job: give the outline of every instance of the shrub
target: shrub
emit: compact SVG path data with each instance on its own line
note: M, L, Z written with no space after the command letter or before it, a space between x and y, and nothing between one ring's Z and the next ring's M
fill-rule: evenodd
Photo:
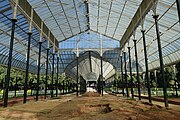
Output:
M3 94L4 92L4 90L0 90L0 94Z
M27 90L27 94L31 94L31 90Z

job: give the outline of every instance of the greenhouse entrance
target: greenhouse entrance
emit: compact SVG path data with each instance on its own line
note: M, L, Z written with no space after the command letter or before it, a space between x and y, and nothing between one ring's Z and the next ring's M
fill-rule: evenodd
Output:
M75 79L78 75L80 79L80 88L83 87L83 83L85 86L87 82L91 83L94 81L96 85L96 88L99 93L102 93L102 88L105 81L110 78L115 74L115 66L107 60L106 61L100 56L98 52L89 51L85 51L87 52L80 53L79 57L77 58L68 65L65 70L65 73L70 75L74 77ZM77 67L78 64L78 69ZM111 52L110 50L109 52Z
M5 114L3 119L8 119L6 116L12 113L4 110L7 106L9 111L12 106L20 104L20 109L24 105L26 109L34 108L36 114L40 113L40 117L27 111L23 114L33 115L36 119L45 119L49 116L59 119L112 119L117 119L116 114L119 118L126 119L159 119L157 116L168 116L168 119L179 119L178 109L180 104L180 21L180 0L0 0L0 105L2 108L2 114L0 110L0 116ZM73 111L68 118L59 114L68 113L68 111ZM11 119L29 119L27 118L15 117L15 114ZM52 114L44 107L54 106L48 110L53 111ZM96 117L92 118L88 117L94 113ZM155 113L159 115L154 116L153 111L161 111ZM58 109L65 106L68 109ZM34 106L39 103L38 109ZM110 116L102 115L104 114L110 114ZM173 108L171 112L168 108ZM47 112L47 117L43 112ZM148 114L152 117L147 118ZM172 112L174 116L170 116ZM70 105L74 107L67 107Z

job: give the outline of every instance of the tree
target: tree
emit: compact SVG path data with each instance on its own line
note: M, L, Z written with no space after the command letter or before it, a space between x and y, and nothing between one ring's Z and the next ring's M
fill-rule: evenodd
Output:
M5 81L5 68L2 66L0 66L0 90L3 89Z
M175 74L174 73L173 66L169 66L165 68L165 73L164 71L165 75L165 78L167 85L168 88L173 86L174 84L174 76Z
M154 72L150 72L150 86L152 87L156 87L155 75Z
M179 88L180 86L180 62L178 63L177 63L175 67L176 67L177 72L176 73L176 78L178 85Z

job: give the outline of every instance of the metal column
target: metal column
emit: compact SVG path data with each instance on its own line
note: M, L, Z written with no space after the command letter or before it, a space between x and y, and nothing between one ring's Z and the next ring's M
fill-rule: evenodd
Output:
M58 95L58 78L59 66L59 55L57 58L57 71L56 76L57 74L56 87L56 98Z
M65 84L66 88L66 95L68 92L68 79L66 82L66 86Z
M51 73L52 71L51 76L52 74L51 78L52 76L51 87L51 99L53 97L54 85L54 61L55 53L53 53L52 56L53 57L52 64L52 70Z
M136 63L136 67L137 76L138 86L138 97L140 101L141 99L141 95L140 86L139 73L138 63L137 52L136 40L132 40L134 41L135 53Z
M130 73L131 85L131 93L133 99L134 97L133 84L132 71L131 60L131 56L130 47L128 47L129 57L129 63L130 67L129 65L130 69Z
M78 75L79 77L78 72L79 72L78 69L78 63L79 65L78 61L79 57L77 57L77 72L76 77L77 75L76 84L76 96L78 96L78 77L79 79Z
M126 86L125 84L126 88L126 93L128 98L129 96L128 86L127 75L128 77L127 73L127 69L126 66L127 68L126 57L126 52L124 52L124 66L125 74L125 78Z
M121 87L123 87L122 89L123 97L124 95L124 82L123 71L123 67L122 56L120 56L121 62L121 74L123 86Z
M100 50L100 54L101 66L100 64L101 68L101 73L99 82L100 92L100 93L103 97L103 62L102 58L103 54L102 45L102 34L99 34L99 44Z
M41 53L42 41L39 41L39 50L38 63L38 70L37 79L36 92L36 101L38 101L39 91L40 75L40 67Z
M177 8L179 19L179 23L180 21L180 0L176 0Z
M147 81L148 95L149 103L152 103L151 93L150 84L150 78L148 77L150 77L148 73L149 72L148 65L148 61L147 54L146 45L145 34L145 30L141 30L143 39L144 51L145 62L146 72L146 77L144 77L148 80Z
M103 63L102 56L100 57L101 59L101 83L100 81L101 85L100 83L101 87L101 94L103 97Z
M65 82L64 84L65 81L63 79L63 96L64 94L65 84L64 86Z
M168 103L167 90L167 85L165 80L164 69L163 59L162 55L162 51L160 37L158 23L158 16L160 15L153 15L153 17L155 20L156 32L157 36L158 50L159 52L160 66L161 77L163 81L163 89L164 99L165 107L168 107Z
M7 77L5 81L5 89L4 93L5 91L4 98L4 107L7 107L8 103L8 95L9 89L10 75L11 66L12 60L13 45L14 39L15 27L15 23L18 21L15 19L11 19L12 25L11 37L10 44L9 54L8 61L7 76Z
M48 74L48 64L49 52L49 48L46 49L47 53L46 56L47 54L46 59L46 75L45 88L45 95L44 97L46 100L47 96L47 88Z
M26 61L27 59L26 64L26 72L25 79L24 92L24 96L23 103L26 103L27 93L28 85L27 87L29 73L29 64L30 50L31 37L32 33L30 31L28 34L28 47L27 54L26 58L27 56Z

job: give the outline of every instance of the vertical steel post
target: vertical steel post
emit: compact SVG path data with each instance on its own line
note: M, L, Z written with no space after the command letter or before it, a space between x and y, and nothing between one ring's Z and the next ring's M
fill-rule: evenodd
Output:
M99 83L100 90L99 88L100 92L100 93L103 97L103 63L102 58L103 54L102 45L102 34L99 34L99 42L100 52L100 56L101 66L100 64L101 69L101 73Z
M52 56L53 57L52 64L52 71L51 75L52 75L51 88L51 99L53 97L54 85L54 63L55 53L53 53Z
M101 59L101 83L100 81L101 85L100 83L101 87L101 94L103 97L103 63L102 56L100 57Z
M7 75L5 75L5 78L3 79L4 82L3 82L3 86L2 87L3 87L3 89L5 89L5 82L7 78ZM3 92L3 100L5 98L5 92ZM7 70L5 70L6 72ZM7 73L6 74L7 74Z
M68 79L66 82L66 92L67 94L69 90L68 89Z
M129 62L130 72L131 86L131 93L133 99L134 97L133 84L132 71L131 60L131 56L130 47L128 47L129 57Z
M116 92L118 95L118 80L116 80ZM106 85L105 84L105 86L106 86Z
M78 77L79 79L78 75L79 77L78 71L79 73L78 68L78 63L79 65L78 61L79 57L77 57L77 72L76 77L77 75L76 84L76 96L78 96Z
M125 74L125 78L126 86L125 84L126 88L126 92L128 98L129 96L128 86L127 75L127 69L126 56L126 52L124 52L124 66Z
M58 78L59 66L59 55L57 58L57 71L56 76L57 74L56 87L56 98L58 95Z
M30 50L31 37L32 33L30 31L28 34L28 45L27 54L26 58L27 56L26 61L27 59L26 64L26 72L25 79L24 92L24 96L23 103L26 103L27 94L28 84L27 86L28 82L29 70L29 64Z
M97 86L97 90L100 95L101 93L101 87L100 83L101 79L100 81L101 77L101 74L99 78L98 77Z
M141 30L143 39L144 53L145 61L146 73L146 77L144 77L148 80L147 81L148 95L149 103L152 103L151 94L150 81L149 75L148 72L149 72L148 65L148 61L147 54L146 45L145 34L145 30Z
M168 103L167 90L167 86L164 73L164 68L163 59L162 52L161 43L159 31L158 22L158 16L160 15L153 15L153 17L155 20L156 31L157 37L158 49L159 53L160 65L160 69L161 77L163 81L163 89L164 99L165 107L168 107Z
M64 84L65 84L63 79L63 95L64 95L64 91L65 85Z
M77 64L77 69L76 73L77 71L76 76L76 96L78 96L78 86L79 86L78 84L79 80L78 82L79 76L78 72L79 73L78 67L79 63L78 62L79 56L79 52L78 45L80 40L79 37L77 37L76 42L76 50Z
M141 100L141 96L140 85L139 72L138 64L137 51L136 40L132 40L134 41L135 53L136 63L136 67L137 76L138 86L138 96L139 100Z
M47 96L47 88L48 74L48 64L49 52L49 48L47 48L46 51L47 52L46 55L46 75L45 88L45 95L44 97L46 100Z
M65 84L66 88L66 95L68 92L68 81L67 79L65 83L67 84Z
M180 0L176 0L177 8L179 19L179 23L180 21Z
M120 56L121 62L121 74L123 86L122 84L122 91L124 97L124 82L123 69L123 60L122 62L123 58L122 60L122 55Z
M41 53L42 41L39 41L39 50L38 63L38 70L37 79L36 92L36 101L38 101L39 91L40 77L40 67Z
M10 47L9 51L8 64L7 73L7 77L5 81L5 89L4 93L5 91L4 98L4 107L7 107L8 103L8 96L9 88L10 76L11 66L12 60L13 46L14 38L15 28L15 24L17 21L17 19L11 19L12 25L11 34Z

